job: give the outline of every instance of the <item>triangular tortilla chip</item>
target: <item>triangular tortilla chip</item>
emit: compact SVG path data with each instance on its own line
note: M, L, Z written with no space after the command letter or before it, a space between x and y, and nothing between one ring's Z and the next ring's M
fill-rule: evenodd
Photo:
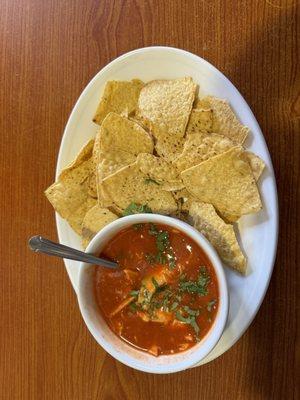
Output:
M134 163L136 159L136 156L123 150L111 148L106 151L101 152L99 156L98 172L100 180L102 180L108 176L114 173L125 166Z
M186 132L186 136L197 133L202 132L212 132L213 120L213 113L212 109L208 108L207 109L203 108L199 108L197 109L193 109L191 112L189 121L187 127Z
M136 156L141 152L148 153L152 153L154 145L151 136L138 124L127 118L115 113L109 113L104 120L101 126L99 136L99 146L101 152L109 151L111 148L125 151Z
M138 164L135 163L123 168L112 175L109 176L102 181L103 188L108 194L112 200L120 209L124 210L132 202L143 205L148 205L152 210L154 212L165 214L169 214L173 212L177 209L175 201L170 193L163 190L158 185L147 180L148 176L140 171Z
M114 173L121 168L134 162L137 155L141 152L153 152L153 141L150 135L137 123L124 117L114 113L109 113L104 120L96 136L93 152L93 158L95 166L98 197L98 200L101 207L108 207L113 205L109 195L102 186L102 180L109 175Z
M140 91L144 85L143 82L137 79L133 79L132 81L108 81L106 84L103 95L99 104L93 121L100 125L108 113L113 112L127 116L135 112Z
M81 231L83 249L85 249L94 236L105 226L119 217L113 213L106 208L102 208L98 205L96 205L89 210L84 217L82 224L82 233Z
M144 86L140 93L138 104L138 115L144 120L149 121L151 130L156 138L160 133L172 135L183 138L189 118L195 96L196 86L191 77L188 77L170 80L155 80L148 83Z
M174 162L175 165L179 171L182 171L200 163L214 156L222 153L235 146L234 142L224 136L218 134L212 133L208 133L200 132L200 133L191 135L188 137L184 145L183 151L180 155Z
M249 132L249 128L241 124L232 110L227 100L222 99L211 96L207 96L199 101L197 104L197 107L209 106L213 111L213 121L212 132L218 133L223 135L229 138L237 144L242 144L245 140Z
M240 145L186 170L181 173L182 178L186 188L192 194L200 201L213 204L218 211L227 213L238 216L259 211L262 206L259 194L254 177L248 162L244 160L244 150Z
M220 257L225 264L243 274L246 274L246 259L240 248L232 224L226 224L218 215L212 205L200 202L192 202L189 213L193 220L194 227L202 233L211 243L214 246Z
M90 197L88 193L89 187L89 178L93 172L92 151L95 140L91 140L83 147L74 161L61 172L57 181L53 184L45 191L45 195L51 203L55 210L59 213L61 217L67 220L76 233L81 234L81 225L84 217L87 211L96 204L96 200Z
M163 158L168 162L171 162L175 160L182 152L185 141L185 139L177 136L166 133L159 133L157 139L156 137L155 149L158 155Z
M252 170L255 180L258 181L265 167L265 164L263 160L255 154L251 152L247 151L246 150L244 154Z
M141 171L149 177L149 180L151 180L158 185L164 190L168 191L172 191L182 189L184 185L178 171L175 166L161 158L155 156L151 154L142 153L137 156L137 163Z

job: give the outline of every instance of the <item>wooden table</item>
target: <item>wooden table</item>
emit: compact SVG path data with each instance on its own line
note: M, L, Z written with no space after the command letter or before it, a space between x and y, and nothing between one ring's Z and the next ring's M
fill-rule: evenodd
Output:
M300 107L299 86L299 43L297 0L235 1L170 1L22 0L0 0L0 56L1 74L0 99L1 149L0 160L1 182L1 232L0 395L0 400L81 399L142 399L206 399L246 399L296 399L296 260L298 243L297 230L299 222L299 124ZM53 180L58 151L63 130L74 103L85 86L97 71L118 55L133 49L151 45L167 45L186 49L207 59L228 76L245 97L257 118L264 133L273 161L278 184L281 225L277 258L274 273L264 302L254 322L239 342L228 352L210 364L181 373L165 376L147 375L121 365L100 349L85 327L78 309L76 297L61 261L32 254L27 247L27 239L33 234L39 233L48 237L57 238L53 211L42 192Z

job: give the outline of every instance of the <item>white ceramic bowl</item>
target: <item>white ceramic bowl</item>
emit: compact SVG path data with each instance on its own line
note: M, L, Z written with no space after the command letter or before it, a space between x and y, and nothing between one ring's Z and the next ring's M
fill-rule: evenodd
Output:
M98 255L106 243L120 231L133 224L150 222L168 225L177 228L193 239L205 252L214 266L219 286L219 306L217 315L213 325L205 337L197 344L188 350L177 354L155 357L134 348L126 343L114 334L106 323L100 312L95 299L94 294L93 278L95 266L81 262L79 277L79 287L78 298L80 310L84 320L89 330L99 344L113 357L123 363L138 370L153 373L171 373L180 371L191 367L200 362L204 357L208 355L220 339L226 323L228 312L228 293L226 279L221 262L213 247L199 232L189 225L177 219L165 216L154 214L138 214L121 218L109 224L96 235L87 248L86 252Z

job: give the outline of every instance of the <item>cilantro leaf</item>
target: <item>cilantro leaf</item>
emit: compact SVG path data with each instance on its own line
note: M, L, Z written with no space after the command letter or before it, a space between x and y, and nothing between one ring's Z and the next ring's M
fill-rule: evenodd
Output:
M215 299L211 300L210 303L209 301L207 305L207 309L210 313L212 311L213 307L216 303L217 301Z
M129 292L129 295L132 297L137 297L139 294L139 290L131 290L133 291Z
M210 277L205 267L201 267L199 275L197 281L191 281L181 280L179 283L179 287L180 291L185 292L192 294L197 294L200 296L204 296L208 294L208 292L207 285L208 285L210 281Z
M126 216L134 214L145 213L152 213L152 211L150 207L147 206L149 205L140 205L133 202L131 203L130 203L124 211L122 216Z

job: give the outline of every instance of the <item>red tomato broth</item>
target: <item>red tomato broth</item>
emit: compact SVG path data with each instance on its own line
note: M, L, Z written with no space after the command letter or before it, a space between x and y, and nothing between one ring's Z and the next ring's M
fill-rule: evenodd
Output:
M121 268L117 271L110 270L100 267L95 267L94 286L96 299L100 310L104 318L114 333L128 343L141 350L149 352L154 355L164 355L177 353L189 349L203 339L212 326L218 310L219 296L219 290L216 274L210 260L200 246L180 230L162 224L137 224L124 229L108 242L100 255L118 262ZM152 260L145 255L154 255L158 253L157 238L149 233L150 227L155 225L157 232L167 232L169 237L169 248L175 259L176 266L171 269L171 265ZM155 275L155 291L150 301L138 303L143 289L148 295L147 284L153 291L152 281L147 278ZM204 293L190 293L187 288L194 290L194 284L201 274L203 280L209 279L205 287ZM166 276L167 283L158 288L156 278ZM195 321L197 326L177 320L181 316ZM119 311L115 313L122 302L127 299L132 302ZM152 320L157 318L164 319L163 323ZM133 291L140 293L133 296ZM141 307L150 307L145 310ZM190 315L196 313L200 315ZM170 309L175 306L174 310Z

